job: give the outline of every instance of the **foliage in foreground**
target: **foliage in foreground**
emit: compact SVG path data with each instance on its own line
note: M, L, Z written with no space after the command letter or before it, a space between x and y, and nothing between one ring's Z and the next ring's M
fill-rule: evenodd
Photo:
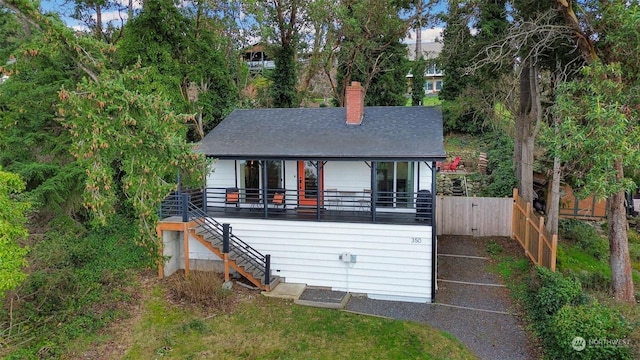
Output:
M4 359L37 359L39 351L46 351L47 356L55 358L63 354L72 340L81 337L90 337L112 320L126 315L123 304L132 298L134 291L128 287L133 285L133 275L143 268L151 265L151 260L144 249L135 245L131 240L136 236L136 226L129 220L117 215L110 226L92 229L84 235L78 234L82 229L67 233L53 231L32 247L30 259L32 272L21 287L9 295L0 311L0 334L7 342L0 350L0 357ZM62 230L70 228L70 224L58 224Z
M457 341L425 325L368 316L357 315L339 311L294 305L289 301L264 297L254 293L243 295L244 300L231 314L209 314L216 309L209 308L205 314L189 309L173 306L167 301L162 291L156 288L152 297L147 304L146 311L130 337L134 343L124 358L133 359L153 358L159 355L166 355L175 358L200 358L233 359L245 358L278 359L470 359L475 357Z
M19 199L15 198L16 194L24 189L25 185L18 175L8 172L3 171L0 165L0 298L8 290L15 288L26 278L26 273L22 270L27 264L25 259L28 249L20 246L19 241L23 239L27 236L27 231L24 226L26 222L26 213L29 207L28 203Z
M534 330L544 345L545 355L551 359L632 359L631 347L626 343L631 332L631 326L617 310L603 305L592 299L583 292L581 282L574 278L565 276L558 272L552 272L546 268L538 267L526 300L526 304ZM574 349L574 340L577 336L586 340L586 347L579 351Z
M545 357L549 359L625 359L637 357L639 333L637 328L632 328L633 324L637 324L640 317L637 307L608 301L608 288L596 288L592 282L594 277L586 276L578 276L580 272L572 271L564 275L560 272L552 272L544 268L537 268L533 272L531 262L520 255L515 258L495 242L489 242L486 247L487 252L497 261L493 269L506 280L512 298L522 307L530 327L540 342ZM577 244L567 250L565 263L570 263L577 268L584 268L584 274L603 270L590 268L591 262L582 257L573 259L574 253L570 250L574 248L579 249ZM572 342L576 336L584 337L586 348L581 351L574 350ZM569 270L559 264L560 271ZM606 271L609 267L605 263L601 265ZM588 282L586 287L583 279ZM597 297L601 302L595 301Z
M140 94L132 89L137 81L147 75L144 70L135 69L130 71L104 73L99 82L83 80L74 91L60 90L59 95L62 104L59 110L64 125L72 135L73 143L70 150L87 174L84 197L85 203L99 223L104 224L117 210L119 205L126 204L134 210L142 234L139 238L151 254L157 254L157 241L155 226L158 220L157 210L161 202L175 187L175 178L179 171L185 180L192 179L197 183L202 183L205 172L205 161L203 156L192 151L192 146L185 141L186 136L185 115L177 115L171 111L171 104L161 96Z

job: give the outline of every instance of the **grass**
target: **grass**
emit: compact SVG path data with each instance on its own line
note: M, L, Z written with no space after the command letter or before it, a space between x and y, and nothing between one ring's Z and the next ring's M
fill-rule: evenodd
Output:
M442 104L442 100L436 95L432 95L430 96L426 96L424 97L422 102L422 106L438 106ZM405 107L406 106L410 106L412 105L412 101L410 96L409 96L406 101Z
M444 146L447 153L475 153L480 151L485 148L486 145L484 143L479 137L471 135L465 134L455 134L451 133L446 135L444 141Z
M512 298L521 305L525 299L527 287L530 275L531 263L524 255L518 256L514 255L512 251L508 251L500 244L494 241L489 241L485 246L486 251L492 260L492 264L489 268L489 270L501 276L510 292Z
M152 290L139 321L130 330L131 343L128 350L121 358L128 359L156 358L199 359L211 358L220 359L456 359L471 359L475 357L463 345L446 333L436 331L425 325L354 314L340 311L299 306L288 301L252 295L241 301L231 313L208 314L206 310L177 306L168 301L163 287L156 285Z

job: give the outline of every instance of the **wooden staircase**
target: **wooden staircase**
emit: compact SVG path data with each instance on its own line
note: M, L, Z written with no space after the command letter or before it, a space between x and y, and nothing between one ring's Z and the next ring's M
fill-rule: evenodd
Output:
M267 280L263 263L252 256L250 251L243 251L244 249L237 247L230 247L229 251L226 256L229 267L233 269L261 290L265 291L269 291L277 285L280 281L280 277L271 275ZM224 260L226 255L223 251L224 245L224 235L216 231L211 231L211 227L206 225L212 218L205 218L195 222L198 225L189 229L190 235L218 257Z
M196 240L217 256L224 261L225 277L228 281L230 267L260 289L264 291L270 291L281 281L280 277L271 275L270 264L270 255L264 255L236 236L232 234L230 224L220 224L198 206L191 202L188 194L171 194L164 200L161 209L161 217L181 216L184 229Z

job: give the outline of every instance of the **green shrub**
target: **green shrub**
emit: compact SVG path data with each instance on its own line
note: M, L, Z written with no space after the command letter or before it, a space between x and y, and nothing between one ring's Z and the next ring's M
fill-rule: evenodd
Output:
M442 101L443 129L445 134L452 133L479 134L484 130L484 118L472 110L466 102L457 99L452 101Z
M631 227L628 231L628 239L630 244L636 244L640 245L640 234L636 229L632 228Z
M595 228L586 222L572 219L570 220L562 220L559 225L559 232L561 237L568 240L574 241L579 247L590 255L599 260L605 259L608 257L609 251L608 241L598 234Z
M572 277L565 277L561 273L552 271L542 267L536 267L536 277L530 289L530 293L527 306L534 321L538 323L545 322L555 315L563 306L577 304L585 301L582 291L581 283L576 279Z
M485 248L488 254L493 255L493 256L498 255L504 252L504 248L499 244L494 241L489 241L485 246Z
M549 323L549 333L554 335L544 339L546 355L550 358L557 359L631 359L630 350L627 338L631 331L630 327L619 313L612 309L597 303L592 304L575 306L566 305L561 308ZM585 341L585 348L579 351L575 349L573 345L580 345L573 342L576 337L582 337Z
M610 290L611 283L611 279L608 275L601 272L596 272L582 271L574 274L581 283L585 289L607 292Z

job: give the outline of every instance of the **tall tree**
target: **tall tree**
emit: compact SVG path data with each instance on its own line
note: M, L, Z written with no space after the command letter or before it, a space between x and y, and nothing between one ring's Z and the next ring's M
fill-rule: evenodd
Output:
M425 93L425 74L427 63L425 59L421 55L412 63L412 71L413 79L412 77L411 98L411 102L412 106L421 106Z
M637 123L640 113L640 99L637 95L640 88L640 66L635 55L640 49L640 31L637 20L640 15L640 4L633 2L598 2L591 10L597 17L584 14L581 22L573 10L573 2L558 0L559 9L572 33L584 60L589 64L583 71L584 77L568 84L559 95L558 110L563 115L555 148L556 155L578 166L583 172L584 190L607 198L610 258L613 294L616 299L631 303L635 302L628 244L625 192L636 187L625 171L626 167L637 171L640 154L637 147L640 139ZM590 36L592 31L598 33L597 37Z
M237 90L234 85L225 55L226 47L220 26L216 19L208 16L212 12L207 3L196 3L194 12L181 13L174 0L146 1L138 16L126 24L122 39L118 44L118 55L123 66L131 67L139 65L150 68L146 76L135 86L143 92L160 92L171 101L174 110L179 113L191 113L196 115L189 118L190 125L189 140L200 141L209 130L223 119L237 99Z
M409 62L406 58L407 49L405 45L398 40L390 45L385 51L384 56L387 58L379 63L380 68L370 80L368 89L368 93L365 98L365 106L403 106L406 102L406 75L410 68ZM363 66L362 69L369 73L374 73L376 70L368 66ZM362 76L362 74L353 74L357 76Z
M46 34L43 38L46 43L30 51L30 55L61 53L85 75L78 84L68 88L64 86L58 91L57 115L72 139L70 150L86 177L84 193L84 203L91 211L97 221L103 223L120 207L130 204L137 217L141 235L139 239L152 254L156 254L158 244L155 230L159 202L174 188L173 179L180 170L188 178L191 173L195 181L201 180L205 172L204 159L191 151L191 147L185 140L185 115L177 115L172 111L171 104L161 93L140 93L138 83L148 83L148 75L146 69L137 69L121 71L111 68L114 48L87 36L79 36L59 21L43 16L28 2L0 0L0 5L10 7L23 22Z
M444 18L447 24L443 31L443 47L438 59L439 66L444 74L442 87L438 95L443 101L444 132L475 132L471 129L474 121L473 116L473 111L458 99L471 84L471 77L467 75L465 69L471 61L474 55L472 49L474 41L469 26L473 9L469 4L455 0L449 0L447 12Z
M370 93L369 89L377 80L379 75L391 71L399 71L398 52L398 45L409 29L411 21L400 17L401 11L409 9L412 3L408 1L391 1L371 0L369 1L343 1L335 10L335 21L339 23L333 29L336 42L334 56L326 63L325 72L330 77L335 101L339 106L343 106L346 87L353 81L361 81L366 93ZM332 72L333 67L337 65L337 73L334 78ZM401 57L406 57L406 47ZM401 94L405 92L403 87Z
M63 86L72 87L83 73L69 57L67 52L51 48L45 35L23 20L17 28L16 14L9 14L14 19L6 24L14 30L29 29L24 31L13 32L13 37L4 38L3 49L8 51L6 57L1 58L3 71L8 77L0 86L0 128L2 128L0 146L0 166L20 176L25 183L25 189L35 206L45 218L67 215L77 218L83 218L82 199L76 194L81 193L85 172L76 165L69 153L71 138L56 118L57 91ZM1 31L7 30L4 26L0 26Z
M444 100L455 100L467 86L469 78L465 76L465 68L472 58L472 54L470 54L473 39L469 27L470 19L473 9L466 4L456 0L448 1L448 9L444 19L447 24L443 31L443 48L439 56L440 66L444 73L443 85L438 97Z
M425 5L423 0L414 0L415 12L415 21L414 28L416 32L416 38L414 62L413 64L412 71L413 79L412 77L411 99L412 106L421 106L424 95L425 74L426 66L424 59L422 48L422 29L424 25L424 18L422 15Z
M74 12L72 17L84 23L94 35L97 40L109 42L117 40L118 35L113 37L114 34L118 34L124 23L124 18L121 17L121 21L118 27L109 26L110 21L104 22L103 19L103 11L120 11L116 2L108 0L74 0L75 2Z
M309 0L272 0L266 1L246 0L248 10L260 25L260 33L263 41L269 41L272 49L276 71L271 73L272 84L270 90L270 95L274 106L287 108L299 106L296 88L297 82L297 51L299 46L301 29L307 26L305 11L309 5Z

